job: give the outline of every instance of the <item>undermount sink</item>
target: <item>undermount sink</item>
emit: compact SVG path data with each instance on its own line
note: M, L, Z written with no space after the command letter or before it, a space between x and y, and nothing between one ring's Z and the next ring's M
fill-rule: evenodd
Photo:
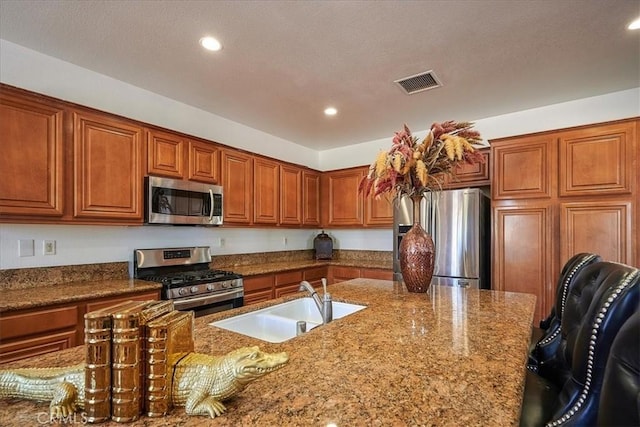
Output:
M229 318L210 323L210 325L277 344L286 341L296 336L297 326L297 321L305 321L307 332L322 325L322 317L312 298L304 297ZM366 308L367 306L333 301L333 321L339 319Z

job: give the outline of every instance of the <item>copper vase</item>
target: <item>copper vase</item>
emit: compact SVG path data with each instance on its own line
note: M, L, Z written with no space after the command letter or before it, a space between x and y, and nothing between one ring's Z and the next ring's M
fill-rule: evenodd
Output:
M416 292L423 293L428 291L433 274L434 268L435 249L433 240L430 234L425 231L420 223L420 203L422 199L421 195L411 196L413 203L413 225L407 233L403 237L399 247L399 257L401 273L406 287L409 292Z

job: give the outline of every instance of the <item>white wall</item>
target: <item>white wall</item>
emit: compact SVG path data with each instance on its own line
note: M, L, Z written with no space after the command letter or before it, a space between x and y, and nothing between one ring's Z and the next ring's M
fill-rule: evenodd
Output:
M595 97L587 98L493 117L469 120L476 122L475 128L480 132L484 139L488 140L536 132L595 123L640 116L640 87L633 89L617 92ZM390 149L393 132L400 129L395 129L390 132L390 137L320 152L320 170L332 170L369 164L373 161L380 150L386 150ZM417 135L426 133L426 129L412 130Z
M390 137L338 149L317 152L283 139L203 111L108 77L0 39L0 82L139 120L269 156L323 170L329 170L369 164L380 149L389 149ZM0 269L109 262L130 261L134 248L192 245L210 245L214 254L226 254L308 249L312 248L313 239L319 230L242 229L229 228L139 227L38 225L0 224ZM632 90L489 118L476 120L478 130L488 139L636 116L640 116L640 87ZM334 238L335 249L392 251L392 230L325 230ZM18 258L18 243L19 239L34 240L35 256ZM42 255L42 245L45 240L56 240L57 255ZM220 247L219 239L224 239L224 245Z
M156 94L109 77L0 39L0 80L4 83L54 97L185 133L268 156L318 169L318 152L286 140Z

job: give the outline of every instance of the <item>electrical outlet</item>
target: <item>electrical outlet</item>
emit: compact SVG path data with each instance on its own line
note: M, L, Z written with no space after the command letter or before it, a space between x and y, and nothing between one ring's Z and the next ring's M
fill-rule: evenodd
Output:
M218 241L218 246L220 247L224 247L225 245L225 239L223 238L219 238Z
M284 246L286 246L288 243L288 239L287 237L283 237L283 240L282 241Z
M43 254L46 255L55 255L56 251L56 241L54 240L44 240L43 243Z

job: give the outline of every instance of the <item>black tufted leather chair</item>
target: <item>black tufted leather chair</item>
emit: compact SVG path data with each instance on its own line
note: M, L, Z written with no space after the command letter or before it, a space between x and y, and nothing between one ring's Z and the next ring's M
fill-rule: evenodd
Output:
M640 308L637 308L635 314L627 320L618 333L613 343L606 366L604 380L601 392L597 426L640 426Z
M532 372L538 373L541 365L552 363L558 347L561 341L561 323L566 304L567 296L570 288L581 270L585 267L601 260L600 256L590 253L578 253L572 257L567 261L562 269L557 286L555 304L549 316L540 323L540 329L534 327L534 332L532 336L532 344L529 355L527 367Z
M520 422L521 426L545 426L549 427L594 425L597 419L599 398L606 363L611 345L622 324L637 310L640 303L640 270L629 266L608 262L599 262L586 267L581 271L569 291L561 328L562 341L557 350L557 355L552 378L545 378L528 371Z

